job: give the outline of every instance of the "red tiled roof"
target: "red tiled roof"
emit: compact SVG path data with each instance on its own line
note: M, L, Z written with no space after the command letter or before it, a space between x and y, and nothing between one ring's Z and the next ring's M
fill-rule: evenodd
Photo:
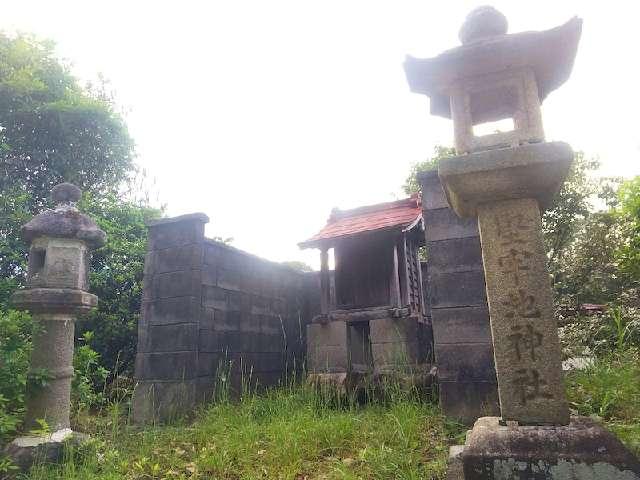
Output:
M404 230L415 225L421 218L422 212L420 199L417 194L411 197L396 201L361 207L349 210L342 210L334 209L325 227L318 233L306 241L299 243L300 248L309 248L316 247L325 241L332 239L346 237L361 233L381 230L400 229Z

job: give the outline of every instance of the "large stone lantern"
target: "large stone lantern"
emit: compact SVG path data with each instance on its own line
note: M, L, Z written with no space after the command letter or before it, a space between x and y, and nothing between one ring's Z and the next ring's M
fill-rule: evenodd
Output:
M89 251L104 244L106 236L90 218L80 212L75 205L81 195L80 188L64 182L54 188L51 195L57 206L38 215L22 227L23 238L30 246L26 287L16 292L13 297L13 303L16 308L27 310L32 314L35 326L31 364L31 372L46 371L47 381L45 385L36 385L28 390L25 431L38 427L38 420L44 420L52 433L46 437L22 437L15 440L8 450L23 464L25 460L25 451L42 444L60 442L70 435L70 391L73 374L74 324L78 316L96 306L98 298L88 291Z
M541 211L548 207L563 183L573 160L573 152L566 143L544 141L540 105L548 94L567 80L571 72L581 32L582 20L575 18L559 27L547 31L507 34L507 22L504 16L492 7L479 7L468 16L460 31L462 45L430 59L408 58L405 68L411 90L430 96L432 113L453 119L456 156L440 161L438 175L449 204L459 217L478 219L500 404L501 416L480 418L469 433L465 445L454 449L448 479L640 479L640 463L619 441L592 419L571 417L564 390L560 348L541 226ZM509 118L513 120L513 129L481 135L473 130L477 125Z

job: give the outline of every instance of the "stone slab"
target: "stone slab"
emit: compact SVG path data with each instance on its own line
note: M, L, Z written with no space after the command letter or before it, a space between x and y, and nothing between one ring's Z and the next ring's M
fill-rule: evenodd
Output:
M432 210L442 208L448 208L449 206L447 201L438 176L437 170L434 170L419 172L417 177L421 186L422 198L422 204L423 210Z
M171 382L138 381L135 387L133 397L133 419L136 424L152 424L169 422L193 410L195 405L196 387L196 380L187 380L189 381Z
M468 425L472 424L475 420L482 416L491 415L496 415L500 414L497 389L497 384L492 382L451 382L439 381L439 398L440 404L445 414L449 417L456 419L462 423Z
M407 317L403 318L387 318L377 319L369 321L369 337L372 344L395 342L416 342L420 337L420 333L421 325L416 317Z
M426 247L428 252L429 264L429 271L434 274L441 273L449 273L476 270L483 271L482 258L482 252L479 237L466 237L443 240L435 242L428 242Z
M471 218L477 216L478 205L513 199L522 199L529 198L537 200L542 209L547 209L563 183L573 161L573 151L568 144L561 142L525 144L514 148L505 148L490 150L444 159L440 162L438 170L444 190L450 205L460 217Z
M461 238L479 236L476 219L462 218L458 217L451 208L442 208L440 209L430 210L424 211L425 232L426 242L438 241L453 238Z
M175 297L174 298L160 299L149 301L144 301L142 307L142 317L146 325L163 325L196 322L202 317L203 312L200 306L200 298L193 296Z
M496 382L496 377L493 358L493 348L491 343L447 344L435 344L435 356L438 367L438 379L444 381L455 381L462 382L485 381Z
M187 245L204 241L204 226L209 220L206 214L196 213L172 218L164 218L151 221L146 224L149 226L149 233L148 250L156 250Z
M378 343L372 343L371 348L371 352L374 368L382 368L391 365L417 365L424 362L423 354L424 348L415 340L410 342Z
M506 420L513 420L525 424L545 424L566 425L569 420L569 412L564 390L561 366L561 353L553 307L551 285L546 266L547 259L541 229L540 212L535 199L521 199L481 205L478 210L491 323L502 416Z
M570 424L565 426L503 426L497 417L479 418L467 438L466 445L459 455L463 468L465 480L483 480L487 479L506 480L526 479L547 480L640 480L640 461L612 434L594 420L586 417L572 417Z
M481 271L468 271L442 274L429 273L429 285L430 289L428 293L432 311L432 316L434 310L438 308L448 308L466 306L486 306L485 284L484 273Z
M194 348L194 351L177 352L167 353L143 353L141 352L136 355L135 374L137 380L161 380L165 381L170 380L176 381L194 378L197 373L197 353Z
M138 352L144 353L149 352L172 352L188 350L195 350L197 343L197 333L198 329L196 323L186 323L184 324L162 325L150 325L139 331L138 344Z
M458 343L491 343L492 341L488 308L485 306L477 306L475 307L442 308L432 309L432 324L434 340L436 344Z

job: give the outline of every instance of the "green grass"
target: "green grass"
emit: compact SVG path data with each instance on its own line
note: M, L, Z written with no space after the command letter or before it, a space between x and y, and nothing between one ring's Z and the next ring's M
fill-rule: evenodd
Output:
M137 428L130 425L121 405L113 405L103 415L76 417L77 429L91 434L93 440L81 448L69 451L65 462L58 466L37 465L25 479L136 479L210 479L233 480L256 479L444 479L448 446L463 442L464 428L447 420L434 403L392 386L388 388L386 398L363 404L336 405L335 398L317 393L304 386L291 386L271 391L264 395L250 395L235 403L224 399L199 411L193 419L162 427ZM596 415L634 451L640 455L640 352L628 350L609 354L583 371L572 372L567 379L568 398L575 412L582 415Z
M596 359L593 365L581 371L577 371L570 374L567 379L567 393L571 406L579 415L595 416L600 417L611 430L630 448L640 456L640 352L632 349L615 351Z
M306 387L295 387L276 390L262 396L253 395L237 403L223 401L202 410L193 421L172 426L138 429L123 424L117 412L93 420L93 441L86 446L69 454L65 463L58 467L34 466L28 479L184 479L188 478L237 480L244 479L443 479L449 445L460 441L463 428L446 420L432 403L422 401L409 395L398 395L385 402L373 402L363 406L336 407L322 401Z

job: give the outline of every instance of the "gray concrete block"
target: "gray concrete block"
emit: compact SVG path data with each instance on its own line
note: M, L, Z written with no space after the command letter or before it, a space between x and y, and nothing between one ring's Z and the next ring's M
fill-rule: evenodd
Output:
M307 355L307 371L310 373L332 373L347 372L349 368L348 352L345 348L338 346L328 346L308 346Z
M140 381L136 384L133 396L133 419L135 424L145 424L169 422L180 416L192 411L195 404L196 385L194 381L178 382L162 382Z
M157 299L178 297L185 296L191 296L200 297L201 293L201 270L185 270L154 275L151 294L148 299Z
M421 172L418 177L418 180L421 185L422 197L422 205L424 210L430 210L449 207L441 183L437 174L437 170L430 170L432 171Z
M164 273L182 270L197 269L201 269L203 264L203 247L202 243L193 244L169 248L160 250L150 251L145 261L145 268L148 262L150 271L154 274Z
M179 381L186 380L196 377L197 352L193 351L185 352L161 353L138 353L136 357L135 370L135 378L138 380L174 380Z
M434 340L436 344L449 343L489 343L492 341L488 308L484 307L477 307L441 308L432 310L432 324Z
M153 225L149 229L149 235L148 250L156 250L204 242L204 229L205 223L203 219L191 218L183 221Z
M451 417L467 425L472 424L478 417L500 415L497 388L497 384L489 382L439 382L439 394L440 404L446 416Z
M376 368L392 365L416 365L422 362L423 358L422 352L424 348L416 341L410 342L385 343L377 344L371 344L371 350L373 363Z
M142 309L142 314L145 324L152 325L163 325L181 323L196 322L202 317L203 311L200 305L200 298L193 296L170 298L143 302Z
M370 320L369 323L370 330L369 335L371 343L404 342L417 340L419 335L419 325L416 317L407 317L403 318L387 318Z
M223 362L226 358L224 354L219 352L198 352L198 361L197 376L202 377L206 376L210 377L214 380L220 366L222 366L221 362Z
M429 295L432 312L437 308L447 308L465 306L486 306L486 296L484 276L484 271L469 271L443 274L429 273Z
M424 211L425 230L425 234L427 242L438 241L453 238L461 238L479 236L476 218L462 219L457 217L453 211L449 208L440 208L442 209L428 210Z
M493 356L493 351L492 344L489 343L485 344L435 344L435 357L438 368L438 379L444 381L456 381L461 382L484 381L496 382L496 377Z
M450 239L433 242L428 242L426 247L428 253L429 271L434 274L441 273L449 273L474 270L483 270L482 257L482 252L479 237L466 237L462 238Z
M227 291L214 286L205 285L202 289L202 302L203 306L207 308L211 308L219 310L228 310L228 293Z
M333 321L322 324L316 323L307 325L307 336L309 347L330 346L337 346L346 349L348 340L347 333L347 325L345 321Z
M149 325L138 339L138 352L145 353L174 352L188 350L194 350L197 346L197 329L198 327L196 323L188 324Z

